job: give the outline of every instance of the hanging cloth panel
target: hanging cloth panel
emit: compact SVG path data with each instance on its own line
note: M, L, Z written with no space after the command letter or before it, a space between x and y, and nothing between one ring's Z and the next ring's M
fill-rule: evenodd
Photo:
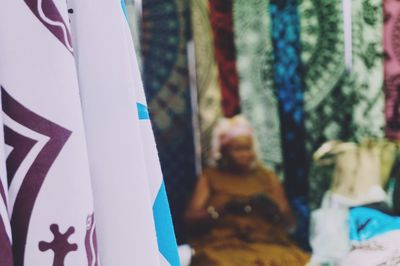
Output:
M285 189L297 217L298 227L296 237L299 242L304 248L308 247L308 222L309 216L307 204L308 185L307 172L307 165L308 165L304 143L305 134L304 129L303 94L303 86L301 78L300 45L299 27L300 23L297 10L297 0L271 0L269 7L272 23L272 37L274 50L275 68L275 85L278 92L279 107L281 119L282 141L285 177Z
M299 8L301 23L302 60L304 65L304 100L307 154L309 159L315 150L327 140L337 139L345 141L360 141L367 137L382 137L383 116L382 67L381 59L382 49L380 44L382 24L380 1L367 0L362 3L360 1L342 2L348 0L320 0L316 1L301 1ZM319 207L321 196L328 186L325 172L318 166L313 166L310 171L309 179L310 189L310 205L312 209ZM351 32L352 60L346 71L345 38L345 32ZM344 21L351 21L345 25L350 28L345 29ZM344 16L351 16L351 18L344 18Z
M236 53L234 44L233 27L233 0L209 0L210 16L214 39L215 55L219 71L219 79L221 88L223 112L226 117L232 117L240 112L239 88L238 81L238 76L236 66Z
M354 79L354 84L353 88L356 98L353 104L353 112L354 136L355 140L359 141L367 137L380 138L384 136L383 130L385 121L384 112L383 73L383 49L382 45L383 35L383 31L382 0L366 0L364 1L352 1L352 17L353 59L352 75Z
M219 117L223 117L221 105L221 92L218 80L218 70L215 58L211 26L209 16L208 0L192 0L191 5L192 23L193 37L195 46L196 66L196 78L198 94L200 123L201 145L202 161L204 166L206 165L210 150L210 144L212 131Z
M269 0L256 0L252 1L242 0L234 0L233 10L234 18L235 41L237 53L237 65L239 77L240 96L241 108L244 115L249 119L255 130L256 137L261 159L267 165L280 173L282 168L282 161L281 138L278 103L274 86L273 73L273 49L269 31L270 27L270 20L268 14L264 11L268 8Z
M182 217L186 202L191 195L191 190L196 180L194 143L193 136L191 101L187 64L187 21L188 7L186 2L182 0L149 0L143 2L143 40L142 44L143 56L144 86L145 90L160 159L175 225L178 241L182 236L183 221Z
M393 0L386 0L384 3L384 14L385 18L384 31L384 45L385 55L384 68L385 90L386 135L387 137L394 140L400 140L400 2Z

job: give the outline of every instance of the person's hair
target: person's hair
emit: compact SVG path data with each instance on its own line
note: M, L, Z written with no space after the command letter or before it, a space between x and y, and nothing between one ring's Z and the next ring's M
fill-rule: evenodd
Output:
M208 164L215 167L222 158L221 150L228 142L236 137L241 136L245 136L254 137L252 128L250 124L245 117L241 115L238 115L231 118L222 118L219 120L214 128L212 135L210 152L208 160Z

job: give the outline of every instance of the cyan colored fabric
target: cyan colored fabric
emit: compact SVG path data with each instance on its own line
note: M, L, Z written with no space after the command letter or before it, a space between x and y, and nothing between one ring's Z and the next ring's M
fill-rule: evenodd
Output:
M355 241L364 241L394 230L400 230L400 217L394 217L383 213L377 210L372 209L363 207L358 207L350 210L349 215L350 240Z

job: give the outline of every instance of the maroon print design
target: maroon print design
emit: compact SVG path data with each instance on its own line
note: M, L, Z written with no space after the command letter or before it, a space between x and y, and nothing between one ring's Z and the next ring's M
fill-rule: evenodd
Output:
M13 266L13 259L11 243L6 231L4 222L1 216L0 217L0 265L3 266Z
M49 170L64 146L72 132L34 113L10 96L5 89L1 86L3 112L16 122L25 127L40 134L47 136L49 139L37 156L31 165L24 178L16 198L11 218L12 234L13 236L14 266L23 266L24 262L25 248L30 219L35 202L44 181ZM11 143L12 141L6 139L6 143ZM18 146L13 149L21 147ZM8 165L10 163L7 159Z
M223 113L227 117L231 117L241 112L240 111L239 86L239 80L236 65L236 50L234 45L233 22L233 0L209 0L210 14L211 23L214 39L215 54L219 72L219 81L221 88Z
M94 214L88 216L87 221L87 227L85 239L85 247L87 255L88 261L88 266L98 266L98 258L97 243L96 230L95 225Z
M3 266L13 266L13 262L12 251L11 242L5 228L5 223L9 221L3 221L2 217L0 215L0 265ZM0 190L2 198L3 198L4 204L6 207L6 199L2 182L0 182Z
M5 143L13 148L13 149L7 158L6 162L7 174L8 186L10 186L18 168L31 150L37 142L37 141L27 137L19 134L7 126L4 126L4 131Z
M33 13L40 21L72 54L73 51L72 46L71 35L69 29L64 20L53 1L54 0L24 0L24 1Z
M2 199L5 206L8 207L7 204L6 196L5 191L5 190L1 181L0 182L0 194Z
M58 224L52 224L50 227L50 231L53 233L54 237L51 242L39 241L39 251L45 252L49 250L53 250L54 254L53 266L64 266L64 261L66 257L69 253L78 249L77 244L72 244L68 242L68 239L75 231L74 227L69 227L67 231L63 234L60 233Z

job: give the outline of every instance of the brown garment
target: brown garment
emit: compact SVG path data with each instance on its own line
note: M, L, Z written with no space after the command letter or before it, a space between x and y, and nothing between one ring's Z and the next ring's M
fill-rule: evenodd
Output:
M193 258L191 266L298 266L305 265L309 257L299 249L289 240L284 226L273 222L273 220L254 210L247 214L225 214L215 221L207 233L193 237L190 242L196 252ZM279 181L273 173L261 167L257 167L246 175L240 175L209 168L203 173L211 189L208 205L220 209L233 200L247 200L262 194L275 202L282 216L290 216L290 209L285 198Z

